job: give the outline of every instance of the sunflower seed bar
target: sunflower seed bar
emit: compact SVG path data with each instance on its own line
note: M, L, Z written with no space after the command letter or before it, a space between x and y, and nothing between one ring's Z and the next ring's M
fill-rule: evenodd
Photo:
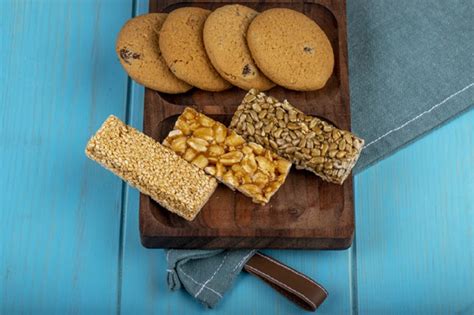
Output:
M247 143L243 138L220 123L191 108L186 108L175 124L174 128L163 142L164 145L169 147L186 160L204 170L232 189L236 189L252 199L256 203L265 204L284 182L291 166L290 162L265 149L261 145L254 143Z
M86 147L86 155L114 173L170 211L175 213L188 220L193 220L213 193L217 186L217 181L183 159L151 138L131 127L126 125L116 117L110 116L93 137L89 141Z
M293 162L297 169L307 169L327 181L340 184L348 177L360 154L365 140L357 137L348 131L341 130L326 122L315 117L309 116L294 107L286 100L281 102L253 89L249 91L234 114L230 127L247 140L261 144L268 149L272 149L281 156Z

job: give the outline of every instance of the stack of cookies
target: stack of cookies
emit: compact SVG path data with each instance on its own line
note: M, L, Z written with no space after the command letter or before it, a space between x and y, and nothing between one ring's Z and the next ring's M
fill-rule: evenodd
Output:
M236 86L245 90L255 89L265 91L277 85L293 90L304 91L323 89L334 69L334 54L329 40L323 30L311 19L299 12L283 8L275 8L260 13L248 7L236 4L223 6L212 12L198 7L185 7L177 9L168 14L156 13L142 15L128 21L119 34L116 46L116 50L122 65L132 79L147 87L161 92L174 94L186 92L194 87L207 91L218 92Z

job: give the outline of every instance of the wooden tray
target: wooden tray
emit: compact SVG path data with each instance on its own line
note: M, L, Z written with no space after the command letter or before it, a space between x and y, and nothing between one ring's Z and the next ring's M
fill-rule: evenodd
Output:
M150 248L270 248L343 249L351 246L354 229L353 192L352 178L347 179L343 186L324 182L308 171L298 171L293 168L285 183L266 206L259 206L243 195L220 185L213 196L193 222L188 222L164 209L145 195L140 195L140 229L142 244ZM296 92L277 87L267 93L279 99L286 99L306 113L326 119L342 129L350 129L350 115L348 81L345 1L318 0L310 1L268 1L245 1L237 2L261 11L275 7L285 7L302 12L316 21L328 35L335 53L335 71L324 89L313 92ZM163 94L149 89L145 92L144 132L157 140L162 141L185 106L192 106L206 114L228 125L233 113L245 94L243 90L235 88L224 92L214 93L194 89L187 93L176 95ZM182 6L195 6L211 10L234 1L150 1L150 12L169 12Z

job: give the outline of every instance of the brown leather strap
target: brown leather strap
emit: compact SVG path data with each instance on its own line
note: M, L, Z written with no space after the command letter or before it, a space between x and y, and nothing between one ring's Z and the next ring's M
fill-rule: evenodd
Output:
M291 301L309 311L315 311L321 305L328 295L327 291L320 285L308 277L285 265L270 257L257 252L247 263L243 268L248 272L256 276L268 284Z

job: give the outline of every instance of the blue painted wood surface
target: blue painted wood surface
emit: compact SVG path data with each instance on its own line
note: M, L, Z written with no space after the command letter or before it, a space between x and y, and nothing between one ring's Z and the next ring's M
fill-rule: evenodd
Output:
M86 1L0 1L0 225L0 314L30 313L67 314L71 313L178 314L295 314L304 313L251 276L243 274L216 310L205 310L184 292L168 292L165 282L165 261L162 250L147 250L140 245L138 231L138 194L108 172L85 158L83 151L88 138L109 114L114 114L140 128L143 114L143 89L128 80L114 55L115 36L126 19L147 10L146 1ZM356 239L353 247L346 251L267 251L272 255L316 279L329 290L330 296L320 310L319 314L474 314L474 109L355 177Z
M53 314L88 312L92 310L114 312L117 307L119 235L121 220L122 182L114 176L85 158L84 147L87 140L109 114L113 113L123 118L125 113L127 77L116 63L114 55L114 42L119 26L131 16L131 2L125 1L87 1L75 2L59 1L43 2L37 1L0 1L0 157L0 313L5 314L42 312Z

